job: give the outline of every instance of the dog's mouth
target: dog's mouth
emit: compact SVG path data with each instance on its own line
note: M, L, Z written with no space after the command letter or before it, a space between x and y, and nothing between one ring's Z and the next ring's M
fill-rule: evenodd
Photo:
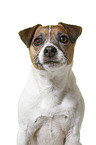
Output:
M56 59L51 59L53 58L49 59L43 60L43 63L40 62L38 56L36 56L35 59L35 64L36 64L42 67L43 69L43 66L52 67L57 67L61 65L60 61Z
M59 59L57 58L53 59L55 58L49 58L43 59L43 62L40 62L38 55L35 57L35 64L39 66L43 69L45 69L52 68L50 69L55 68L56 68L60 67L65 64L67 63L64 61L57 60Z
M49 61L44 61L44 65L45 64L57 63L58 65L59 61L53 60L47 60Z
M45 64L43 65L47 65L49 67L55 67L59 65L59 62L57 61L47 61L43 63Z
M55 60L46 60L48 61L44 61L43 65L47 65L49 67L58 67L64 64L65 63L60 63L59 61Z

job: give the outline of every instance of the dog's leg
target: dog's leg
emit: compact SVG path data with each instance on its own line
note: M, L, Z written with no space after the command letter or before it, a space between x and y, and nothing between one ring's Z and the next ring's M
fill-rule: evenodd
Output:
M20 129L19 129L17 137L17 145L29 145L29 142L30 138L27 133L26 130Z
M26 129L22 129L20 128L18 132L17 139L17 145L37 145L37 141L35 137L30 135L27 130L28 129L24 130Z
M70 135L70 137L68 137L64 145L81 145L79 141L79 139L78 135Z
M66 140L64 145L81 145L80 142L80 133L74 133L71 131L70 133L70 130L67 136L66 135Z

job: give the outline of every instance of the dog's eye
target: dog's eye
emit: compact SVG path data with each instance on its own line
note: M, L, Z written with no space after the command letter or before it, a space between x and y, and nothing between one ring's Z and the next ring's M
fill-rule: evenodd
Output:
M38 46L43 42L42 38L35 38L34 43L37 47Z
M63 34L60 38L60 42L64 43L65 45L68 41L68 37L64 35Z

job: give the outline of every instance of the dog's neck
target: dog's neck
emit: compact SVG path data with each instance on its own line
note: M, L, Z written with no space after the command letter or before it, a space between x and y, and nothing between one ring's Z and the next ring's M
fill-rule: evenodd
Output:
M37 91L40 95L41 100L43 100L43 105L41 106L46 106L50 107L60 104L60 101L61 103L64 96L64 94L65 94L71 90L69 89L74 89L74 85L77 84L73 82L75 82L75 78L73 73L71 69L71 67L72 65L69 66L66 66L56 70L57 71L51 71L39 70L35 69L32 65L31 72L30 76L31 75L29 78L29 83L32 83L28 86L32 86L32 90L33 89L35 85L35 87Z
M75 78L73 73L71 69L72 65L71 63L71 65L62 67L63 68L57 69L54 71L48 71L42 70L38 70L32 67L33 74L31 74L35 76L34 77L36 80L38 84L41 89L42 90L43 90L49 87L49 88L58 89L62 91L63 89L63 91L69 89L73 86L72 83L74 80L75 82Z

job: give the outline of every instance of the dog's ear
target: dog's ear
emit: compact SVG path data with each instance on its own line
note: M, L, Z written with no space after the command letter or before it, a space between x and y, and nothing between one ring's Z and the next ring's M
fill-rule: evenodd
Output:
M32 40L35 32L38 27L43 26L40 24L38 24L34 26L23 30L19 32L19 35L22 41L25 43L28 48L30 47L31 43Z
M66 24L61 22L58 24L60 24L66 29L68 34L70 38L70 40L72 43L76 43L75 42L82 32L82 28L79 26Z

